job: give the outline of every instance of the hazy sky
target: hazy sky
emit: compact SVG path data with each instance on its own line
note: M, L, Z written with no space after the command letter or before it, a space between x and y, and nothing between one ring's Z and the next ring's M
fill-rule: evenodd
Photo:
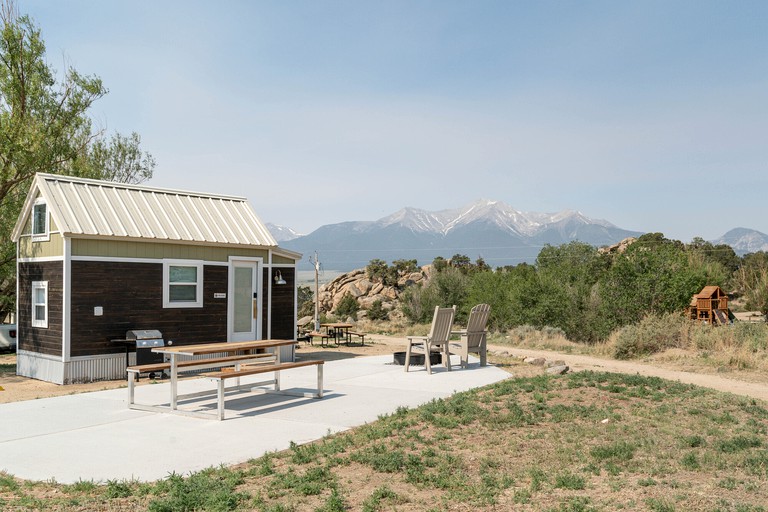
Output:
M158 163L151 185L247 197L262 219L307 233L322 225L349 220L375 220L406 206L435 210L457 208L479 198L501 200L522 211L553 212L571 208L631 230L660 232L686 242L696 235L711 240L738 226L768 232L768 5L766 1L429 1L193 1L17 0L20 12L30 14L42 29L50 64L61 70L66 61L82 73L99 75L111 92L91 110L96 122L109 131L138 132Z

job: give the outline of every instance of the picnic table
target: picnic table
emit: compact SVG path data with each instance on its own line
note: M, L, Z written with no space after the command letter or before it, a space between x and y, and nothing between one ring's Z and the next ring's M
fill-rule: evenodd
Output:
M300 396L322 397L322 361L282 362L280 358L280 347L296 345L297 340L257 340L252 341L157 347L151 351L167 355L168 362L154 365L170 371L170 399L169 406L137 404L134 399L134 382L135 374L141 371L146 371L146 365L129 367L129 407L135 409L176 413L201 417L212 417L208 414L178 409L179 400L214 394L218 393L218 419L224 419L224 394L228 391L252 390L258 386L273 385L274 391L286 394L295 394L280 390L280 371L293 368L314 365L318 367L318 391L314 394L301 393ZM216 380L218 384L217 389L181 395L178 394L179 371L196 371L213 368L219 369L212 373L204 373L199 376ZM274 379L240 386L239 377L253 375L274 371ZM226 388L224 382L230 379L237 379L234 387ZM182 359L213 354L218 357L192 359ZM265 352L272 348L275 352Z
M325 328L327 333L330 337L334 337L336 343L338 344L339 340L342 339L348 343L351 339L349 332L349 330L355 326L350 323L345 323L338 322L334 323L324 323L320 326Z

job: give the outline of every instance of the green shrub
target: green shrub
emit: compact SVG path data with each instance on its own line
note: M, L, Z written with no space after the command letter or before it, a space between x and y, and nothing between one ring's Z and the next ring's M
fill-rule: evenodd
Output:
M355 298L347 292L337 306L334 312L337 317L342 318L353 317L351 318L356 319L360 307Z
M373 302L373 303L367 313L367 317L371 320L386 320L389 314L388 311L383 308L382 300L377 300Z
M641 322L635 325L630 325L620 328L615 335L614 357L618 359L629 359L661 352L667 349L682 346L681 340L683 324L687 322L680 314L674 313L646 316Z

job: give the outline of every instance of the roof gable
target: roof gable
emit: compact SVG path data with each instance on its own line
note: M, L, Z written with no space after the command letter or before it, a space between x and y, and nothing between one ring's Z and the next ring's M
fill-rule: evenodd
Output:
M63 236L108 237L194 243L229 244L255 246L277 246L276 242L244 197L226 196L148 187L50 174L37 173L13 233L14 242L21 236L25 220L29 215L38 192L45 200L56 224Z
M695 297L702 298L710 298L714 297L718 298L726 295L722 291L719 286L709 285L711 286L705 286Z

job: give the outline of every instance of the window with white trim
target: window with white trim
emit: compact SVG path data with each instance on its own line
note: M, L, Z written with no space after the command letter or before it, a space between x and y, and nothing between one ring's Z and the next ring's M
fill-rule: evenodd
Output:
M31 327L48 328L48 281L33 281L31 288L32 299L31 304Z
M198 261L180 260L163 260L163 308L190 308L203 306L203 263Z
M41 198L36 200L32 210L32 232L33 240L49 240L49 216L47 210L47 203Z

